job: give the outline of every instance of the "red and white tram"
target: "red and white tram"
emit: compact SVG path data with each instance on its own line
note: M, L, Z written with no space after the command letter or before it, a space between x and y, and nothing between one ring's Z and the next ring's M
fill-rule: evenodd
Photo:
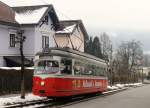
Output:
M91 55L80 52L65 48L51 48L45 52L40 52L36 54L35 59L35 67L33 81L33 94L40 96L51 97L61 97L78 95L90 93L107 91L106 90L108 81L106 75L106 66L105 62L101 59L98 58Z

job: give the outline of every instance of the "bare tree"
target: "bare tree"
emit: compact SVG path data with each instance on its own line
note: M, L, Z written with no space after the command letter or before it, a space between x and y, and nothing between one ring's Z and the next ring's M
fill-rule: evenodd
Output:
M135 40L127 42L122 42L117 51L117 55L116 56L118 59L120 70L122 72L121 74L125 76L126 76L126 80L128 81L133 78L132 77L131 75L135 75L132 73L135 73L138 69L141 64L143 56L143 52L141 47L141 43L138 41L133 41Z
M113 55L112 43L109 37L109 34L108 36L105 32L101 34L103 35L100 36L101 47L103 58L105 61L107 65L108 69L108 70L107 74L110 81L110 85L114 84L113 83L113 78L112 80L113 76L113 61L112 60L113 58L112 53Z
M23 44L26 38L27 37L23 36L23 30L19 30L17 34L16 40L17 41L15 42L20 44L20 48L21 62L21 98L24 99L25 99L25 85L24 82L25 84L24 77L24 59L23 48Z
M102 33L101 37L100 35L101 48L103 56L103 57L105 60L109 61L110 57L111 59L112 53L112 43L109 37L109 35L107 35L104 31L104 33Z

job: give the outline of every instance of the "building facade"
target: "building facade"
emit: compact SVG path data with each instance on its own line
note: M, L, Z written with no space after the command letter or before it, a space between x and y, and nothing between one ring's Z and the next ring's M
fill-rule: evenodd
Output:
M20 34L25 37L25 40L23 44L23 50L25 58L25 65L27 66L31 66L33 62L34 55L38 52L43 50L43 48L48 47L68 47L72 49L84 52L84 48L85 40L88 36L88 35L84 26L81 20L69 20L59 21L59 20L55 11L55 10L51 4L46 4L41 2L43 1L37 2L32 4L25 2L27 4L24 4L24 1L14 1L17 3L7 5L2 2L0 2L0 67L16 67L20 66L21 62L20 52L19 47L20 49L20 44L16 42Z
M52 5L24 6L10 7L5 4L1 2L0 3L0 39L0 66L11 66L10 63L16 65L11 65L14 66L18 66L21 61L20 57L19 44L20 43L16 43L16 37L18 36L18 32L22 30L22 35L26 37L23 48L25 57L27 62L30 63L30 60L33 60L34 56L37 52L42 50L45 46L54 47L56 46L54 39L55 32L57 29L59 21Z

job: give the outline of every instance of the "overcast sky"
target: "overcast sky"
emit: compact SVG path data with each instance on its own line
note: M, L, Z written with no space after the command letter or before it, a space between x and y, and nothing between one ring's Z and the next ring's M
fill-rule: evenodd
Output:
M100 35L101 32L106 32L110 34L113 38L113 42L117 47L121 41L132 40L140 40L143 45L144 51L146 52L150 52L150 41L149 43L150 37L150 0L52 0L48 1L51 2L54 6L55 7L57 12L62 19L69 17L71 19L82 19L90 35Z
M62 12L66 15L73 19L83 19L87 26L96 27L108 28L131 29L150 30L150 11L149 13L150 7L150 0L49 0L49 2L53 3L55 8Z
M28 2L34 1L34 3L48 3L53 4L56 11L59 16L59 19L82 19L87 30L90 35L98 35L102 32L108 32L113 38L114 36L114 43L117 39L116 44L118 40L121 41L125 40L134 39L142 41L144 49L145 50L150 51L149 44L145 44L145 43L149 43L150 37L150 0L1 0L8 4L12 5L16 5L15 1ZM144 36L144 38L140 37Z

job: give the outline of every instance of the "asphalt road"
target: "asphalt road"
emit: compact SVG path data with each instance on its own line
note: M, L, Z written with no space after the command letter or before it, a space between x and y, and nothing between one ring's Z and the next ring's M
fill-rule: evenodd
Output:
M79 103L80 104L75 104L71 106L63 107L66 108L150 108L150 85L146 85L141 87L136 88L132 88L128 90L112 95L95 99L85 102Z

